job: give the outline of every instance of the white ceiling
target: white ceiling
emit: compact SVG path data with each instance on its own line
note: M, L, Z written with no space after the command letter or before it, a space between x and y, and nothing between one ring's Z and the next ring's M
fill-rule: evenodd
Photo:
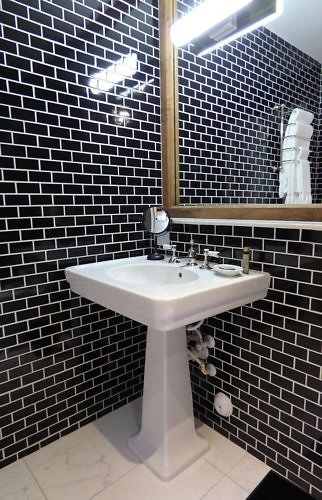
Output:
M284 0L284 7L283 14L273 21L267 24L267 28L274 32L290 43L320 62L322 64L322 0Z

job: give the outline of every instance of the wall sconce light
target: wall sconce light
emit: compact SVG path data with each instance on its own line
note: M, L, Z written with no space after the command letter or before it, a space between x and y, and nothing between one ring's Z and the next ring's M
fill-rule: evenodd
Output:
M282 12L283 8L282 0L205 0L204 2L174 23L171 28L171 37L174 44L178 47L185 45L190 42L193 42L195 51L197 55L202 56L267 23L279 16Z

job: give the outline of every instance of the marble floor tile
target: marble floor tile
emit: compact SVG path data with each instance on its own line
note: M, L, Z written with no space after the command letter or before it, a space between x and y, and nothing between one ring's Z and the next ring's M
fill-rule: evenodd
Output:
M244 500L248 497L248 492L235 483L230 479L226 475L210 490L202 497L201 496L202 500Z
M125 442L127 445L128 438L139 432L141 424L141 407L139 403L132 402L127 405L122 407L115 411L102 417L91 424L92 430L94 429L111 442Z
M100 491L104 489L138 465L134 456L132 462L129 458L130 452L125 456L111 444L103 440L97 441L89 439L46 462L31 469L37 481L44 492L48 500L68 500L72 499L83 500L87 500Z
M46 500L25 462L20 460L0 470L0 500Z
M138 430L136 418L137 410L132 404L126 408L122 408L75 432L75 440L69 439L62 443L53 443L47 447L27 457L27 462L48 500L87 500L110 485L131 470L139 465L139 461L127 446L127 438Z
M54 442L8 467L0 470L0 500L168 500L244 500L266 474L269 468L220 434L202 424L198 425L197 432L209 440L211 446L209 451L177 477L168 482L161 481L137 459L128 447L128 438L139 431L141 415L141 400L137 400L109 414Z
M241 459L241 460L234 468L228 472L227 476L243 488L249 492L253 490L256 486L270 470L270 468L262 462L248 453Z
M207 491L218 482L223 474L203 459L199 460L174 479L166 482L160 480L148 469L142 465L133 470L121 479L99 494L95 496L93 500L195 500L199 500L200 496Z
M76 431L64 436L26 457L25 459L30 467L35 467L51 460L83 442L91 439L95 440L104 439L113 445L117 446L127 442L128 438L139 431L139 423L140 411L133 402L120 408L81 428Z
M210 449L206 456L207 460L221 471L226 474L246 455L246 451L229 440L217 432L203 424L197 427L197 432L206 438L210 443Z
M25 460L30 467L36 467L43 464L45 462L47 462L64 453L71 448L92 437L96 435L97 432L95 428L94 429L91 424L83 427L71 433L66 435L55 441L41 448L37 451L25 457Z

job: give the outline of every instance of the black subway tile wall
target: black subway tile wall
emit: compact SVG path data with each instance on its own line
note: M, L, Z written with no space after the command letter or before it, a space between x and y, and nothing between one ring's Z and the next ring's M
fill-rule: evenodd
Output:
M318 157L317 143L319 115L321 111L320 91L321 79L321 64L266 28L260 28L203 57L196 56L192 46L179 50L179 58L180 200L184 204L217 203L281 203L278 194L278 174L271 168L279 165L280 157L279 117L273 111L273 106L284 103L291 109L298 106L313 112L315 116L313 124L315 132L312 138L310 154L313 201L322 203L320 187L321 169L317 163ZM179 13L184 13L201 1L198 0L178 0Z
M1 21L1 156L0 329L0 466L6 465L140 395L142 390L145 348L145 327L70 293L63 269L71 265L144 254L150 245L140 226L140 215L146 206L161 202L158 1L152 0L111 1L107 0L2 0ZM318 480L318 437L319 343L321 328L321 231L232 225L228 220L227 225L175 225L172 239L184 251L192 233L199 246L216 246L227 262L240 263L242 245L253 247L252 268L270 272L273 282L266 299L206 320L204 332L216 335L216 346L211 359L219 371L215 378L206 378L192 366L192 381L196 416L266 462L278 472L317 496ZM181 74L188 85L180 84L183 179L185 202L235 201L276 202L277 177L268 166L278 161L278 122L267 109L289 97L313 110L317 63L264 29L235 42L230 49L203 59L206 77L197 72L193 55L180 60ZM293 85L293 68L282 85L278 80L285 52L296 64L300 79L309 76L303 96ZM219 389L231 395L235 410L229 421L216 416L213 405L214 395ZM119 81L111 85L111 71L119 61L128 63ZM266 78L271 61L271 43L281 59ZM206 151L200 157L195 149ZM209 185L213 193L204 194Z
M0 466L5 465L138 396L142 389L145 348L145 327L72 294L64 277L64 268L72 265L143 254L149 245L139 221L144 206L161 202L158 4L153 0L111 2L98 0L2 0L1 81L1 215L0 274L1 278L0 423ZM110 85L108 68L130 56L128 67L136 70L115 85Z
M226 225L228 226L196 225L174 224L171 239L180 251L186 254L191 236L198 245L199 254L206 247L220 251L225 263L240 265L243 245L253 247L251 269L265 271L271 274L271 284L266 298L207 319L202 329L203 333L213 335L217 343L207 359L217 367L216 377L206 377L191 363L191 374L195 413L197 417L266 463L275 470L319 499L318 490L321 486L319 472L319 445L320 385L322 308L322 263L321 254L322 232L314 230ZM214 410L214 396L219 390L230 396L234 407L233 415L229 419L220 417Z

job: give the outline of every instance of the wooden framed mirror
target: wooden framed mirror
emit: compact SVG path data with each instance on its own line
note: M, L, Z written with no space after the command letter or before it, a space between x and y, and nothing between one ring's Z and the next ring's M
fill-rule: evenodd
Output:
M162 147L162 168L163 204L169 211L171 217L203 218L212 219L276 220L311 221L322 221L322 204L305 205L265 204L218 204L186 205L180 204L179 145L179 118L178 95L178 68L177 49L173 46L170 36L170 28L177 17L177 0L167 0L159 3L160 7L160 57L161 87Z

